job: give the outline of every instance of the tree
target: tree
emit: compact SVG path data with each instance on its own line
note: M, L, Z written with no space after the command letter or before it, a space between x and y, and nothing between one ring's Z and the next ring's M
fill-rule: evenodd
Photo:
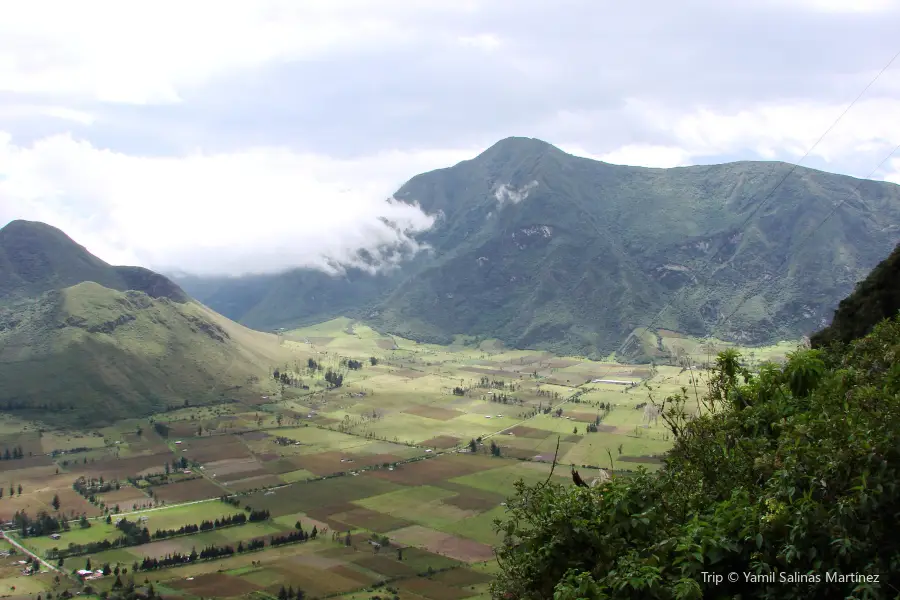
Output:
M295 529L298 531L302 531L302 525L300 521L298 520L295 524Z
M497 457L501 456L501 450L499 446L492 440L491 439L490 447L490 451L491 455Z
M52 499L51 504L54 509L54 510L59 511L61 506L60 499L58 495L59 494L55 494Z
M92 569L92 565L91 560L89 557L87 560L86 558L85 569L86 570L91 571Z
M282 585L279 590L278 595L278 599L281 600L287 600L288 597L286 588Z
M472 453L476 453L477 451L477 444L475 440L473 439L472 438L468 444L469 451Z
M21 484L20 483L17 487L17 495L21 496L23 489Z

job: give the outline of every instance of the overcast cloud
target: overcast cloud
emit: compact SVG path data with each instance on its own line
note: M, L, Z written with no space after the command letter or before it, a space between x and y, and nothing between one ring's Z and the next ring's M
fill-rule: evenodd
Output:
M649 0L613 3L596 0L258 0L137 3L33 0L8 6L0 22L0 226L15 218L41 220L60 227L106 261L205 274L256 272L349 259L359 249L408 240L378 218L384 216L410 231L430 226L430 218L415 209L385 201L408 177L470 158L502 138L515 135L541 138L573 153L616 163L662 167L743 159L798 160L900 48L900 0ZM900 141L900 62L899 58L802 164L857 176L867 176ZM900 182L900 153L872 177Z

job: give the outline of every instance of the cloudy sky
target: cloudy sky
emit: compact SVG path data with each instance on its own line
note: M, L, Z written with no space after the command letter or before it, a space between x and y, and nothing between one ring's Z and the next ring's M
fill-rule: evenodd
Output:
M7 5L0 23L0 226L17 217L55 224L108 262L208 274L247 272L317 262L392 240L396 234L382 225L379 215L422 228L429 220L415 211L384 202L410 176L470 158L500 139L514 135L542 138L572 153L621 164L669 166L747 159L778 159L797 162L900 49L900 0L636 0L628 3L597 0L164 0L152 2L34 0ZM900 62L898 58L809 156L803 165L866 177L900 141ZM872 177L900 182L900 152Z

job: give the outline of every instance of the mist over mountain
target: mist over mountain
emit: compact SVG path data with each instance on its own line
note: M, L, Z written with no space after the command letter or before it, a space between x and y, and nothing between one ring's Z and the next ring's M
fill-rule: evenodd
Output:
M210 281L194 278L177 280L194 296L233 319L258 328L287 327L343 314L364 319L381 330L421 340L448 343L457 333L499 339L512 346L597 356L614 351L635 328L651 325L694 335L711 335L753 345L802 336L823 326L838 303L893 248L900 233L900 187L890 183L861 180L778 162L743 162L664 169L621 166L573 156L539 139L506 138L469 161L413 177L394 194L399 201L417 204L436 221L431 228L415 235L416 242L431 248L389 275L373 275L360 271L333 277L302 269L276 276Z

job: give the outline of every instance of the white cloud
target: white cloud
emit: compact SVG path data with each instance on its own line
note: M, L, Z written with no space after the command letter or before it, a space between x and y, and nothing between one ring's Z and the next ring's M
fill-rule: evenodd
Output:
M573 154L617 164L653 167L682 166L723 156L759 157L763 159L799 162L812 149L803 164L815 159L837 172L863 177L868 175L900 141L900 100L877 98L859 101L838 121L847 106L809 102L753 105L735 112L705 108L687 112L674 111L663 106L631 101L623 112L624 119L636 128L644 128L649 138L671 139L668 144L634 143L622 145L603 152L590 152L575 144L561 144L561 148ZM564 115L565 122L578 122L578 115ZM873 177L882 177L882 173L875 173Z
M466 36L460 36L458 40L460 44L488 51L494 50L500 47L501 43L500 39L496 35L490 34L478 34L480 35Z
M53 136L28 147L16 147L7 135L0 137L0 224L14 218L38 219L59 227L106 261L207 274L275 271L301 265L325 268L329 259L348 262L361 247L375 252L380 245L411 241L383 223L378 217L386 217L409 231L428 227L432 219L410 205L384 201L408 178L416 173L452 164L470 156L474 151L434 150L415 152L388 152L354 160L335 160L315 155L301 155L279 148L256 148L233 154L197 154L178 158L130 156L101 149L68 136Z
M8 105L0 105L0 119L21 119L31 117L49 117L79 123L83 125L89 125L95 121L94 115L88 112L73 109L65 107L49 105L33 105L12 104Z
M142 4L125 3L114 0L84 0L76 3L62 0L36 0L4 6L0 27L0 91L78 95L111 102L143 104L180 102L183 89L196 86L216 77L278 61L315 58L363 47L381 47L402 42L415 32L403 24L411 6L408 1L338 0L295 2L291 0L239 0L225 4L212 0L194 0L188 3L168 0ZM418 11L418 15L445 10L457 12L471 10L470 6L441 1Z
M844 13L869 13L885 11L898 8L895 0L791 0L796 4L804 8L825 12ZM786 0L775 0L779 2L783 2Z

